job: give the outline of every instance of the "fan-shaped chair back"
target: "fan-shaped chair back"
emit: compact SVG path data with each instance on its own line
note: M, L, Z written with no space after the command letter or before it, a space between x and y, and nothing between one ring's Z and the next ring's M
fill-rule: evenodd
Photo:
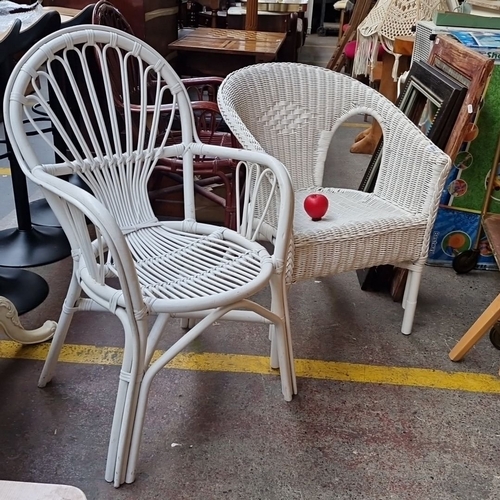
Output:
M10 100L11 115L24 115L39 133L39 126L29 110L36 104L49 117L63 147L55 146L50 137L40 134L49 148L53 150L57 159L53 166L43 166L57 175L77 173L91 189L95 196L113 215L121 229L145 225L156 219L151 208L147 191L147 181L160 156L183 156L186 175L192 179L192 155L181 143L188 144L193 141L192 114L186 90L175 73L165 60L152 49L139 43L135 37L111 28L95 27L91 30L83 30L77 27L60 31L46 38L46 44L34 54L31 50L20 60L20 67L29 59L29 63L17 76L9 93L18 96ZM161 120L158 104L167 100L173 102L181 122L182 135L176 145L166 146L173 120L165 120L164 109ZM16 134L16 147L18 155L24 159L22 166L28 172L39 166L39 159L26 135ZM194 218L194 199L192 183L184 183L184 197L186 218ZM88 61L96 56L103 72L92 71ZM140 110L132 116L130 95L136 96ZM117 83L123 91L119 94L124 103L117 112ZM57 110L46 98L46 87L57 102ZM64 81L64 89L58 84L61 74ZM30 84L33 88L33 93L26 92ZM76 101L79 106L67 105ZM154 88L147 84L154 82ZM158 144L157 137L163 137Z

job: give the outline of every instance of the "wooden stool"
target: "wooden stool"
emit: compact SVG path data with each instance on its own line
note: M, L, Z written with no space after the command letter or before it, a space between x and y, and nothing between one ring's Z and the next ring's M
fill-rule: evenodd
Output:
M449 356L452 361L460 361L470 350L493 326L500 318L500 293L491 303L450 352Z

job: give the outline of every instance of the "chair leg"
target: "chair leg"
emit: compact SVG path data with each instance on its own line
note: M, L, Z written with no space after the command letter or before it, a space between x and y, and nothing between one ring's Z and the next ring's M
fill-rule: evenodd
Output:
M197 324L197 320L193 318L181 318L180 321L180 325L182 329L184 329L188 330L192 328Z
M81 288L78 283L77 279L73 273L68 290L67 295L64 301L62 310L46 361L45 361L38 383L38 387L43 388L50 382L53 376L57 362L70 326L75 310L75 305L81 294Z
M268 311L264 307L250 301L243 301L237 304L216 310L201 320L188 332L184 335L160 356L157 360L144 370L135 381L134 392L138 396L130 400L135 406L129 408L132 419L127 426L131 423L132 427L131 438L124 442L127 446L119 449L115 475L115 486L119 486L122 482L131 483L135 480L136 469L141 441L147 402L152 382L157 373L172 359L203 332L207 327L233 309L243 306L255 312L272 321L276 321L275 333L279 360L282 389L285 400L290 401L293 395L292 372L289 355L291 351L288 341L288 337L285 328L286 323L283 319L283 314L279 315L278 312L285 313L282 301L274 300L284 298L280 291L279 282L271 280L271 289L274 290L273 296L273 304L278 311ZM126 474L123 479L122 472L122 466L126 466ZM277 321L276 315L282 319Z
M287 391L283 386L283 394L288 402L293 394L297 394L297 386L294 361L291 331L288 304L288 287L285 285L283 276L275 276L271 281L272 306L271 307L272 312L283 319L283 325L274 325L270 328L271 348L271 368L279 367L283 382L285 374L282 371L282 366L289 372L288 378L291 383L291 391L289 395Z
M201 320L166 351L152 364L146 369L137 386L138 394L135 400L134 417L132 424L132 432L128 449L124 450L123 459L122 463L126 468L125 482L130 483L134 482L138 457L142 436L143 427L149 393L152 382L157 373L184 348L195 339L215 320L222 316L223 314L217 316L211 315ZM115 486L118 486L115 480Z
M289 353L290 353L288 339L284 319L282 322L275 325L276 348L278 354L280 374L282 387L282 391L285 401L291 401L294 393L294 386L296 385L292 373L293 360L290 360Z
M271 342L270 357L270 365L272 369L279 369L279 363L277 346L276 342L275 325L271 324L269 328L269 338Z
M289 288L285 284L283 287L285 319L285 331L287 339L288 355L290 361L290 365L292 384L293 394L297 394L298 392L296 376L294 359L292 337L292 332L290 318L288 303L288 292Z
M119 487L125 480L126 470L128 464L130 449L140 387L144 372L144 361L146 353L146 341L148 334L148 323L147 318L138 321L131 325L127 313L122 309L117 309L116 314L124 328L125 339L124 354L121 369L109 444L105 478L109 482L113 481L115 487Z
M500 295L498 295L470 328L450 352L449 356L452 361L460 361L479 340L487 333L500 317Z
M410 272L408 272L406 284L404 290L402 302L402 308L405 309L406 307L406 303L408 295L408 293L411 287L411 282L413 274Z
M404 305L404 316L401 330L403 334L407 335L411 334L416 307L419 289L423 268L423 264L416 264L409 267L408 278L405 290L403 303Z

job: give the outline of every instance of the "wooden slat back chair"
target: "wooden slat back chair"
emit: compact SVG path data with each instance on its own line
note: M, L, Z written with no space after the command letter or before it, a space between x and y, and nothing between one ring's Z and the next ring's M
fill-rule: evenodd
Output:
M39 383L44 387L51 379L72 318L75 311L109 311L119 317L124 329L124 352L108 454L106 479L117 485L134 481L139 447L148 395L153 378L166 364L215 321L222 319L269 324L273 340L273 366L280 369L283 396L289 401L296 390L292 352L285 321L288 315L282 293L283 270L290 238L294 196L286 167L269 155L204 144L195 137L193 114L186 89L174 71L158 52L133 36L109 27L85 26L66 29L47 37L27 52L16 67L7 86L5 102L5 123L17 158L25 173L41 187L71 242L74 266L72 278L54 338ZM193 160L200 154L234 160L245 173L245 186L237 200L245 210L239 214L237 231L196 222L194 201ZM183 158L185 220L160 222L153 213L147 191L148 179L161 158ZM31 123L59 159L52 164L43 163L24 132L22 121L37 104L47 113L65 144L65 150L58 150L47 135L43 135L36 122ZM200 321L155 361L150 363L169 318L192 318ZM119 72L125 107L118 113L108 60L119 58ZM81 105L78 116L66 100L53 75L64 70L73 98ZM42 89L50 86L73 129L70 135L58 118ZM182 133L182 143L167 145L174 118L174 109L178 112ZM270 308L254 303L249 297L270 285L272 300ZM64 180L63 175L77 173L91 188L93 195ZM141 111L132 119L130 92L132 83L141 85L133 90L140 98ZM165 127L159 105L169 93L173 109ZM88 62L90 52L100 59L101 72L92 72ZM85 221L86 217L94 224L97 237L92 241ZM137 69L140 79L130 80L129 63ZM271 254L261 245L261 239L274 243ZM158 316L149 332L149 315ZM148 81L155 81L155 93L146 87ZM85 82L76 82L73 74L84 75ZM88 298L80 297L83 289Z
M202 143L231 147L239 147L238 143L223 122L216 101L217 90L223 79L214 77L194 78L183 80L191 97L195 120L195 130ZM196 192L221 206L225 209L224 225L234 228L235 224L234 176L235 164L229 160L204 156L197 156L194 161L194 174L203 179L195 184ZM167 188L162 186L162 177L166 176L176 182L182 190L182 158L172 158L160 162L150 183L150 196L156 205L168 204L173 202L167 196L177 189L171 187ZM100 0L94 7L93 24L114 27L128 33L133 34L132 28L122 14L108 0ZM203 188L204 185L216 184L222 182L225 187L225 197L215 194L211 188ZM115 98L118 107L123 107L120 92L119 83L115 82L116 94ZM170 143L175 143L181 141L181 134L174 131L169 139ZM170 103L162 103L166 117L170 116L171 107ZM132 99L132 109L138 111L137 103ZM136 69L130 66L131 77L135 75ZM150 82L153 90L155 82ZM159 136L158 141L163 140Z
M352 41L356 40L357 32L357 28L359 25L366 17L375 3L374 0L357 0L353 8L353 9L347 30L343 33L340 41L326 67L329 69L336 71L341 71L344 67L346 63L346 57L344 51L347 44ZM342 25L340 29L342 32Z
M225 80L219 92L219 106L226 122L245 149L269 153L281 161L289 170L295 192L295 207L293 245L286 278L286 285L302 280L383 264L394 264L410 269L403 306L405 310L401 332L409 335L412 327L421 275L427 256L431 231L438 207L440 194L451 164L449 158L440 150L390 101L373 89L346 75L318 67L289 63L252 65L232 73ZM384 136L380 175L373 193L323 187L323 176L328 148L333 135L343 120L361 113L371 115L381 124ZM312 222L303 209L305 196L319 191L329 198L329 214L320 222Z

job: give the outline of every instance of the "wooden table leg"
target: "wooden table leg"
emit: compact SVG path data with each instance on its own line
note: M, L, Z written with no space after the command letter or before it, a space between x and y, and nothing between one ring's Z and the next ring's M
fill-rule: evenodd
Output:
M500 318L500 293L491 303L450 352L449 356L452 361L460 361L470 350L491 328Z

